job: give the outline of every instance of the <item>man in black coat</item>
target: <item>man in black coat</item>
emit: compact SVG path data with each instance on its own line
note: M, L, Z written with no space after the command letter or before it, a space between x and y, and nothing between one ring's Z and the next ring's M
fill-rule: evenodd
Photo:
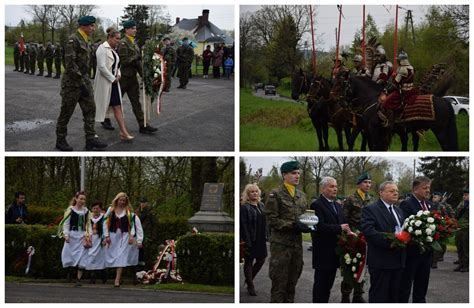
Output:
M350 226L345 222L342 207L335 202L337 194L337 183L335 179L331 177L324 177L321 182L322 195L311 204L311 209L315 211L315 215L320 219L316 231L312 233L313 256L312 260L315 271L313 289L313 303L329 303L330 292L334 282L337 270L339 266L338 256L336 254L336 248L338 235L343 231L350 232Z
M398 187L393 181L387 181L382 183L379 190L380 198L377 202L363 208L362 212L361 229L367 239L368 245L367 263L370 275L369 303L394 303L398 302L398 295L402 277L403 270L406 260L406 253L405 249L395 248L391 248L391 241L387 239L384 233L394 233L401 230L404 220L403 212L399 209L393 206L398 201Z
M10 206L7 211L5 221L6 224L25 224L27 220L28 216L28 212L27 207L25 201L26 200L25 193L21 192L15 192L15 200Z
M407 248L407 260L405 269L403 273L402 284L400 289L399 302L408 303L413 287L412 303L426 303L426 296L428 288L431 267L433 254L432 250L427 250L422 254L416 245L409 245ZM433 204L429 201L431 181L428 177L420 176L414 179L412 186L412 196L401 203L400 206L405 216L416 215L419 210L430 211L434 210Z

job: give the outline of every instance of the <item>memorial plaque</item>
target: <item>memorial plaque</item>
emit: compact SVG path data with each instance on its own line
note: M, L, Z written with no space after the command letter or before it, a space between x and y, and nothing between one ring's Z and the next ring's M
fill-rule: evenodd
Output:
M216 212L221 211L222 201L222 197L224 185L223 183L205 183L203 193L200 211L211 211Z

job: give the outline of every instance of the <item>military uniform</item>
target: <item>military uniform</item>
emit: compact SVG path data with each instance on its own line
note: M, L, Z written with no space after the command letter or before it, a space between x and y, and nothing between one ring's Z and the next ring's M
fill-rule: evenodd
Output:
M37 54L38 50L37 49L36 44L32 43L29 46L29 52L28 50L29 56L29 63L30 75L34 75L36 70L36 66Z
M455 271L465 272L469 272L469 204L465 205L463 200L456 208L456 217L458 221L459 230L455 234L455 242L457 249L459 264Z
M46 48L45 51L44 55L46 62L47 72L48 72L46 76L44 76L48 78L52 76L52 68L54 56L54 48L53 44L49 43L48 43Z
M57 142L56 147L61 150L70 151L72 150L66 142L67 130L67 125L78 102L82 111L84 119L84 128L86 136L86 148L89 150L95 148L102 148L107 146L95 139L95 127L94 129L96 108L92 84L88 74L89 70L90 56L90 47L88 43L82 36L78 30L70 36L65 48L65 71L61 83L61 93L62 101L60 114L57 121L56 133L57 137ZM60 54L60 49L54 52Z
M43 76L44 68L44 52L45 52L44 48L42 44L40 44L38 48L37 60L38 68L38 72L37 76Z
M307 201L304 193L296 190L293 198L284 184L279 188L274 190L270 193L265 206L265 212L267 221L271 232L270 239L270 249L271 255L269 269L269 276L272 281L271 296L271 302L294 302L295 288L303 267L302 236L301 232L295 225L300 215L304 213L307 208Z
M61 75L61 62L62 58L61 45L58 43L57 43L54 48L54 59L56 74L54 78L57 79L59 79ZM86 63L87 67L88 67L89 63Z
M20 54L20 50L18 42L16 42L13 49L14 61L15 68L14 71L19 71Z
M119 46L119 53L121 65L121 76L120 84L122 96L127 93L131 103L133 112L140 127L144 126L144 114L141 106L139 97L140 95L140 89L137 74L139 74L141 78L142 76L141 54L138 45L134 42L132 43L127 36L124 36Z
M455 213L451 205L445 202L436 202L438 203L434 203L433 208L441 214L450 218L454 218L455 217ZM440 245L442 249L442 251L433 251L433 257L432 268L437 268L437 263L444 260L444 255L447 249L447 245L441 243Z
M167 74L166 75L166 87L164 91L168 92L171 86L171 77L173 68L175 64L176 58L176 52L172 46L170 45L169 45L164 47L163 55L166 63Z
M360 226L361 220L362 209L366 206L375 202L374 198L371 195L367 194L362 198L357 189L352 195L347 198L344 204L343 209L345 219L348 221L349 225L352 229L360 230ZM350 294L354 288L353 302L364 302L362 297L365 290L363 290L365 281L364 280L360 283L357 283L353 286L349 283L343 280L341 283L341 290L343 302L350 302Z
M182 88L185 89L189 81L189 71L190 71L194 56L194 52L192 48L188 45L182 44L177 50L178 73L180 85L178 88Z
M93 78L95 77L97 66L97 62L96 53L97 49L100 44L101 43L97 42L93 44L91 50L91 62L90 66L91 68L91 72L90 77Z
M22 71L26 74L29 74L30 67L29 54L30 45L28 42L25 46L25 50L22 57L24 66L24 70Z

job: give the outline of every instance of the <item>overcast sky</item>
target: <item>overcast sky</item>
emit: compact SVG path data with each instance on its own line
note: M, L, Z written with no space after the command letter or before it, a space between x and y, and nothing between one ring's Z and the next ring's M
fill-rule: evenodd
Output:
M209 20L223 30L234 30L234 6L232 5L168 5L165 10L171 15L171 23L173 26L177 17L189 19L194 19L201 15L203 9L210 9ZM30 20L32 19L30 14L25 10L25 6L21 5L7 5L5 8L5 22L7 26L15 26L19 23L21 19ZM116 22L117 18L123 15L124 5L118 5L114 6L110 5L103 5L98 6L97 17L106 18Z
M312 8L316 14L314 19L315 23L315 34L317 39L321 41L322 45L316 46L316 49L328 51L336 46L336 40L335 29L338 25L339 12L336 5L319 5ZM351 44L357 30L362 28L362 21L363 5L343 5L342 10L344 17L341 21L341 33L340 35L341 45L346 45ZM380 32L383 32L388 24L393 23L395 19L395 5L375 6L377 5L366 5L366 15L370 14L374 19ZM404 22L407 10L412 10L413 20L416 25L425 19L425 15L428 10L429 6L425 5L417 6L403 5L399 11L399 17L398 21L400 29ZM240 6L240 13L249 12L256 12L261 6ZM307 39L310 47L311 45L311 36L309 34L303 37L303 41Z
M259 168L263 168L263 175L266 176L268 175L274 165L275 165L279 168L282 163L291 159L288 157L255 157L247 156L243 157L247 165L247 167L252 166L252 174ZM403 163L407 168L412 169L414 160L417 157L378 157L374 156L374 158L380 159L381 158L385 159L389 161L397 161ZM392 173L396 176L398 175L398 171L394 169Z

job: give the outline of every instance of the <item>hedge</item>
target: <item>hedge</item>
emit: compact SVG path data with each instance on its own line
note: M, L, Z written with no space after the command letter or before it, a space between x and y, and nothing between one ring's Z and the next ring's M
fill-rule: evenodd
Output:
M35 247L35 254L32 258L32 263L30 275L39 278L65 278L68 271L62 268L61 257L61 253L64 241L61 239L51 237L57 232L57 226L51 227L44 225L18 225L5 225L5 271L6 275L24 275L27 261L26 250L29 246ZM188 231L188 227L186 219L178 219L176 220L161 220L156 227L157 241L147 243L145 248L146 270L151 268L158 253L158 246L168 239L176 239Z
M176 247L178 267L183 280L193 283L209 284L214 285L234 285L234 233L205 233L194 235L190 234L180 237Z
M53 224L59 220L63 216L65 209L49 207L37 206L28 206L28 218L27 222L32 225L37 224L46 225Z

